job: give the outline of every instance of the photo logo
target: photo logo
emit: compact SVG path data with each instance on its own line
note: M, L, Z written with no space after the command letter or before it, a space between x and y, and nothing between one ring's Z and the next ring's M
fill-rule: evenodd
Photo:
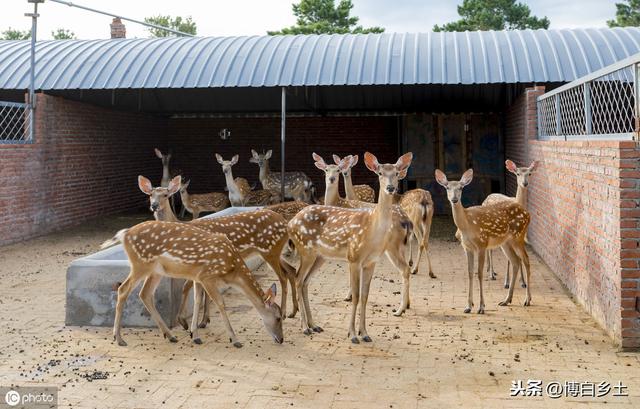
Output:
M20 402L20 394L13 390L9 390L5 395L5 401L7 405L12 406L17 406Z

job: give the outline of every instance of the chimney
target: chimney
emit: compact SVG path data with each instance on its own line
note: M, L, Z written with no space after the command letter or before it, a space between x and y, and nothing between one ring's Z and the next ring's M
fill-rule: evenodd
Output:
M126 38L126 28L124 24L122 22L120 18L116 17L117 18L113 18L113 20L111 24L110 25L111 39Z

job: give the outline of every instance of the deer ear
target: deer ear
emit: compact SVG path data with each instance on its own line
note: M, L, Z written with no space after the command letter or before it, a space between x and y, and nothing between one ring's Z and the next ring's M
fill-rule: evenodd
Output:
M402 180L403 179L407 176L408 168L400 171L398 176L398 180Z
M358 155L352 155L351 163L350 167L354 167L358 162Z
M277 294L277 287L275 283L273 283L270 288L269 288L265 294L265 298L264 301L267 306L271 305L272 301L275 297Z
M379 165L377 158L372 154L368 152L365 152L364 157L364 161L367 168L371 171L375 173L379 172L378 171Z
M517 170L517 168L516 164L512 161L508 159L505 161L505 165L507 169L507 170L515 174Z
M138 179L138 185L141 191L147 195L151 195L153 188L151 183L150 180L145 177L139 174Z
M406 169L410 166L413 156L412 152L408 152L401 156L397 161L395 165L399 171L405 170Z
M539 162L534 160L530 165L529 168L530 171L534 171L538 166Z
M223 158L220 154L216 153L215 152L215 156L218 163L222 165L223 163Z
M238 163L239 159L239 154L238 156L237 154L233 156L231 160L231 165L234 165Z
M173 195L174 194L180 189L181 185L181 176L179 175L173 178L169 183L168 187L169 195ZM188 183L184 186L188 185Z
M338 165L340 164L341 160L342 159L338 156L334 154L332 156L335 164Z
M267 160L271 158L272 154L272 150L268 150L266 153L264 158Z
M327 165L322 157L314 152L312 154L313 160L314 158L315 163L314 163L316 167L324 171L325 170Z
M436 182L442 186L447 187L448 183L448 180L446 176L443 172L438 169L436 169L435 172L435 176Z
M162 153L161 152L158 148L154 148L155 153L158 158L162 159L163 157Z
M464 186L468 185L472 181L473 177L473 169L467 169L469 170L465 171L460 180L460 183Z
M352 157L348 156L346 157L344 157L338 164L339 169L341 172L345 172L350 169L352 161Z

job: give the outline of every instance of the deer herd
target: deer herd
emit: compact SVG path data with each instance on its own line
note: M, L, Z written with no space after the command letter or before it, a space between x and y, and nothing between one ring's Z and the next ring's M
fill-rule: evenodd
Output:
M209 323L209 306L211 299L216 304L233 346L242 347L229 321L221 291L228 286L234 287L247 297L259 314L267 331L278 344L283 342L283 322L286 317L293 318L299 311L303 333L307 335L324 331L313 319L308 286L314 276L323 274L321 267L326 260L344 261L347 265L349 288L345 301L352 301L348 335L352 343L372 342L367 330L366 313L371 281L379 259L385 255L400 275L402 283L401 300L393 315L400 316L410 307L410 276L417 273L421 259L426 255L428 276L435 279L429 255L429 239L434 208L430 192L416 188L400 195L398 185L406 175L413 159L412 153L403 154L395 163L380 163L374 154L366 152L363 157L365 167L377 176L379 183L378 196L369 185L353 185L351 171L358 162L358 155L332 156L333 164L313 152L314 165L325 174L325 190L323 199L315 200L315 188L310 178L302 172L271 173L269 166L272 150L260 154L252 149L249 161L258 165L261 189L253 189L245 178L233 178L232 167L240 161L238 154L227 160L217 153L214 158L222 167L227 193L188 194L189 181L183 181L181 176L172 177L169 168L171 156L155 149L156 156L162 160L163 172L160 186L154 187L149 179L139 175L138 186L148 197L154 219L120 231L102 247L121 243L131 265L129 276L118 287L113 336L119 345L127 345L121 335L121 318L126 299L139 282L144 281L138 296L167 340L178 342L155 307L154 293L163 276L185 280L177 320L190 334L194 343L203 343L197 333ZM473 181L473 169L468 169L458 181L450 181L442 171L435 170L435 181L445 188L457 229L456 236L466 253L468 268L468 300L465 313L472 311L474 266L478 280L479 298L477 313L483 314L485 310L483 287L484 263L488 261L487 271L494 281L492 250L500 247L508 259L505 287L509 292L499 306L511 304L517 276L521 272L522 286L526 288L525 307L531 304L530 266L525 241L531 216L526 209L529 178L536 168L536 161L528 167L518 167L508 159L505 167L516 176L518 188L515 198L499 194L490 194L480 206L462 207L462 189ZM264 292L245 262L255 256L259 257L273 270L280 284L280 304L275 301L278 290L275 283ZM202 212L217 212L229 206L259 207L225 216L198 219ZM183 208L192 214L193 220L184 223L175 215L174 195L179 192ZM187 301L193 291L193 312L188 322ZM342 176L346 198L339 197L339 183ZM287 315L289 293L292 307ZM414 260L414 244L417 248L417 256Z

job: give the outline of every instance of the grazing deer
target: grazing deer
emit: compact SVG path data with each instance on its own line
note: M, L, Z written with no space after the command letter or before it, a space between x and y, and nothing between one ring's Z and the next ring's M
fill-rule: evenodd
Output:
M241 347L225 311L224 301L219 291L222 286L230 285L237 288L247 297L257 310L268 332L278 344L283 342L282 322L280 308L273 300L276 293L275 283L265 294L261 289L258 283L229 239L223 235L210 233L194 226L175 222L148 221L120 231L111 239L103 243L103 248L122 242L131 266L130 274L118 288L118 292L114 324L114 338L120 346L127 346L121 335L121 317L127 298L140 280L144 280L139 296L148 311L166 338L171 342L177 342L177 338L171 332L155 307L154 293L163 276L194 281L204 289L218 307L233 346ZM191 335L195 344L203 343L198 335L197 314L193 315L191 326ZM194 291L194 308L196 312L202 299L202 291Z
M282 200L280 191L276 191L264 189L260 190L255 190L247 189L248 183L239 184L237 179L234 179L232 173L232 166L236 164L239 159L239 155L234 155L230 161L225 161L222 156L216 153L215 155L218 162L222 167L229 194L229 200L232 206L262 206L280 203Z
M424 252L426 254L429 274L430 278L437 278L433 272L429 252L429 240L431 227L434 211L433 201L431 195L428 191L421 189L413 189L398 197L398 204L405 212L413 224L413 236L417 241L419 249L417 260L412 274L416 274Z
M529 181L529 176L534 173L537 166L537 161L533 161L529 167L517 167L513 161L507 159L505 163L507 170L516 175L517 181L517 190L515 198L509 197L505 195L497 193L491 194L483 201L482 205L487 205L496 203L501 201L514 200L527 210L528 187ZM490 274L492 280L496 280L496 274L493 267L492 251L489 251L488 256L488 265L487 270ZM509 288L510 261L508 261L506 274L505 275L504 287ZM520 274L521 285L524 289L526 285L524 279L524 275Z
M375 192L373 188L365 184L353 186L351 176L351 170L358 162L358 155L348 155L352 158L349 166L346 170L341 172L343 177L346 197L349 200L356 200L373 203L375 202ZM334 154L333 159L336 165L340 163L342 159L338 156Z
M349 336L353 343L359 343L358 333L366 343L371 341L366 329L366 308L370 284L377 260L384 253L392 222L392 197L396 190L401 173L409 167L412 157L411 152L401 156L395 164L379 164L377 158L368 151L365 155L365 163L368 169L377 174L381 186L377 206L373 209L348 209L329 206L311 205L299 212L288 224L290 238L294 243L300 259L296 280L301 313L302 325L305 335L323 330L313 322L309 301L308 286L310 279L322 264L324 259L346 260L349 264L352 299L352 312L349 327ZM359 333L355 332L355 321L358 304L360 309Z
M153 187L149 179L139 174L138 179L138 185L141 191L149 196L150 204L150 209L154 216L155 220L176 222L178 221L172 209L169 201L172 196L179 191L181 184L181 176L177 176L170 180L166 187Z
M285 190L285 199L290 198L294 200L299 200L307 202L311 202L311 196L310 191L313 185L309 177L302 172L297 171L295 172L286 172L284 176ZM259 174L259 179L262 185L263 189L281 193L281 172L271 172L269 166L269 160L272 155L272 149L263 154L258 154L255 150L251 150L252 156L249 162L258 164L260 169Z
M217 212L230 206L228 197L223 193L215 192L203 194L189 194L187 189L191 181L188 181L180 186L180 194L183 205L192 215L194 220L198 218L201 212Z
M394 312L394 316L400 316L409 308L410 304L409 295L410 263L407 262L405 252L405 246L411 230L411 223L409 219L402 209L398 206L394 205L392 208L392 224L389 235L386 241L385 253L390 261L402 276L403 283L401 300L401 304ZM344 199L340 198L338 193L339 185L339 177L344 169L348 169L352 161L351 156L347 156L340 160L338 165L328 165L321 156L314 153L312 155L315 161L315 166L325 172L325 182L326 186L325 193L324 204L330 206L334 206L357 209L371 209L375 208L375 203ZM344 299L346 301L352 301L352 295L350 291Z
M464 208L461 203L462 189L471 182L473 177L473 169L468 169L459 181L449 181L444 173L438 169L435 172L436 181L446 189L448 199L451 203L453 218L458 230L460 240L467 256L469 289L467 306L464 312L469 314L473 305L473 279L474 257L478 257L478 267L477 271L480 294L480 302L478 313L483 315L485 306L483 291L483 273L486 251L500 246L514 266L514 272L512 277L508 295L499 305L503 306L511 303L513 294L513 287L522 261L525 265L527 277L525 281L529 284L530 270L529 260L524 241L530 220L530 215L522 206L513 201L498 202L492 205ZM529 285L527 285L524 306L530 305L531 298Z

